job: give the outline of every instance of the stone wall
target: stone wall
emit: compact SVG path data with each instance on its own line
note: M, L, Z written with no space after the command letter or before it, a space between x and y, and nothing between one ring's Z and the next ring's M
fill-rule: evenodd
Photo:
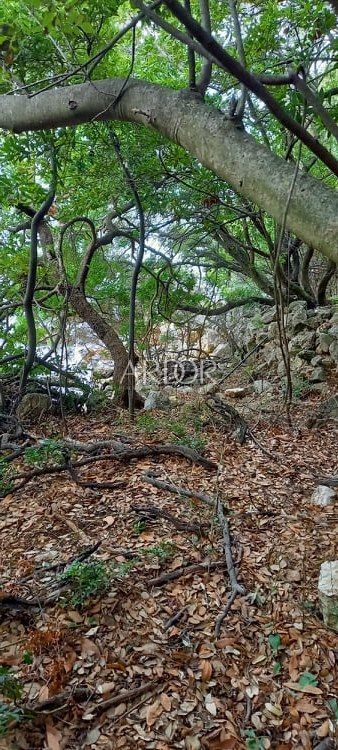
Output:
M338 307L323 307L308 311L305 301L293 301L288 307L284 319L289 346L292 374L312 383L325 383L329 374L338 373ZM218 321L215 341L219 341L219 337L223 332L224 342L215 346L212 356L228 358L236 348L239 356L243 356L261 342L263 346L252 360L262 371L281 376L285 374L284 365L279 345L278 328L275 307L238 309L231 312L226 316L226 321ZM229 342L229 332L231 332L231 342Z

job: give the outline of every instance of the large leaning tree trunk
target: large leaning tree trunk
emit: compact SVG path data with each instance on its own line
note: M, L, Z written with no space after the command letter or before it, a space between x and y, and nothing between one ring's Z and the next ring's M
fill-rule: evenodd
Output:
M250 135L225 118L223 113L205 103L194 94L170 89L143 81L114 78L95 82L95 87L91 82L44 91L37 96L13 95L0 95L0 128L17 132L56 128L96 120L122 120L149 126L180 145L199 160L203 165L229 184L238 193L258 205L282 226L287 205L286 227L297 237L333 261L338 263L338 193L300 169L296 180L294 166L272 153L267 146L260 144Z
M82 291L78 287L68 286L68 296L69 302L79 317L86 323L102 342L108 350L114 363L113 383L116 388L117 401L127 408L128 405L128 377L132 377L134 383L134 373L129 371L129 360L128 353L123 343L114 329L95 309L88 301ZM135 408L142 408L144 401L140 394L135 392Z

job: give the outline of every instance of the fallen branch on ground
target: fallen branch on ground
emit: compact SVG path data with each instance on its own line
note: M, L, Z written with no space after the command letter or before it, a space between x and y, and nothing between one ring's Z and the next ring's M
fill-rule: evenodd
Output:
M170 455L181 456L198 465L209 470L215 470L218 468L216 463L202 456L192 449L186 446L170 445L150 445L137 448L127 449L123 445L114 452L98 455L91 456L72 463L72 469L82 467L100 461L115 461L126 462L159 455ZM23 480L17 485L9 488L3 492L2 498L19 490L26 486L27 483L36 477L44 475L69 472L69 466L67 461L61 464L34 470L30 472L24 472L15 476L12 481L17 480ZM114 489L121 485L118 483L111 483L110 489Z
M159 587L166 583L181 577L187 577L195 574L196 573L203 573L216 570L220 570L226 568L226 564L223 560L211 562L209 561L186 565L147 581L147 587Z
M141 516L141 520L149 521L150 520L163 519L168 521L174 525L174 527L180 531L184 531L194 533L200 535L207 527L200 524L189 523L173 516L172 514L162 509L155 506L138 506L132 505L130 509Z
M235 433L238 437L240 445L244 444L246 437L249 437L260 450L272 460L278 460L279 457L266 449L257 439L246 421L235 408L221 399L215 396L207 401L207 405L210 410L218 416L223 424L225 423L228 429L233 428Z
M168 482L158 479L152 472L148 472L141 478L154 486L179 495L188 497L192 497L200 499L211 507L216 507L219 522L222 529L224 554L226 567L228 572L232 593L223 612L216 621L215 634L218 638L222 623L237 595L245 593L245 588L238 583L232 555L230 531L229 522L224 513L223 506L219 499L216 500L204 493L191 491L186 488L176 486ZM182 568L172 572L180 575L174 576L170 573L156 579L152 579L152 585L160 585L181 575L185 575L186 569ZM197 566L190 566L191 569ZM192 573L198 571L191 570ZM147 585L151 585L150 581Z
M79 687L71 691L65 691L39 703L32 702L23 707L25 711L36 714L43 714L65 709L69 708L71 701L80 703L94 698L94 690L87 687ZM118 705L124 702L140 696L147 692L152 692L159 682L155 680L150 683L128 690L120 691L115 695L108 699L97 704L93 707L91 712L97 715L104 713L107 709Z

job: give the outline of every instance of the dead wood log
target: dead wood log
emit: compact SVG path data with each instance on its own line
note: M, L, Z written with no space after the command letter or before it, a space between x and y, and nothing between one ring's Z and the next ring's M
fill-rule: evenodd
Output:
M143 519L147 521L150 520L163 519L173 524L175 528L181 531L189 532L197 534L201 534L207 527L200 524L189 523L173 516L172 514L162 509L152 505L148 506L138 506L132 505L131 510L137 513Z
M216 463L202 456L192 449L186 446L182 446L167 444L162 445L148 445L136 448L128 449L123 446L114 452L98 455L92 455L86 458L72 463L72 467L76 468L102 461L114 461L127 462L153 456L164 455L171 455L180 456L208 470L217 470L218 467ZM1 497L3 498L25 487L28 482L37 477L50 474L56 474L69 471L68 459L63 464L32 470L34 471L19 473L13 480L22 480L19 484L11 487L4 491ZM117 483L114 483L108 488L113 489L117 487Z
M158 587L163 585L168 582L175 580L181 577L188 577L197 573L203 573L216 570L221 570L226 568L226 563L222 560L213 562L207 561L205 562L195 563L181 567L157 577L147 580L147 587Z
M245 593L245 588L237 582L237 577L232 555L231 540L229 522L225 515L222 504L219 499L215 499L205 493L194 492L186 488L178 487L170 483L156 478L153 473L149 472L143 475L143 479L155 486L176 494L183 496L199 498L210 507L216 507L217 514L222 531L223 543L223 547L225 558L225 564L229 577L231 588L231 594L229 599L223 612L217 619L215 629L215 636L219 636L221 625L237 595ZM171 577L167 578L163 576L156 579L164 582L174 579ZM180 568L178 571L173 571L173 573L181 571L180 575L184 574ZM170 572L167 576L171 576Z
M226 425L227 429L232 429L235 436L238 438L240 445L243 445L248 436L260 450L272 460L277 460L280 458L266 449L257 439L246 421L233 406L227 403L220 398L213 395L213 397L207 401L207 405L210 410L215 413L222 423Z

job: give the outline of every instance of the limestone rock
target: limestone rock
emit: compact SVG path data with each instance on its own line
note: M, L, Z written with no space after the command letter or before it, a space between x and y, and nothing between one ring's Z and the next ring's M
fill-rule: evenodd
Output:
M16 410L16 414L19 420L23 421L28 420L37 420L50 410L51 406L50 397L46 394L32 392L34 393L28 393L24 395Z
M329 332L320 332L318 338L318 350L323 353L325 353L329 352L330 345L331 345L334 340L334 336Z
M273 384L268 381L263 379L259 379L254 381L253 386L255 393L260 394L273 391Z
M227 343L222 343L217 346L216 347L213 352L213 357L221 358L227 358L225 359L231 358L232 354L232 350L230 345L226 342Z
M320 366L316 367L315 367L312 373L309 378L312 383L324 382L326 379L326 374L324 368Z
M306 302L301 300L292 303L289 305L288 312L285 322L288 328L296 333L300 331L306 326L307 320Z
M329 348L329 352L330 356L335 363L338 364L338 340L334 340L336 341L332 342Z
M315 489L311 497L311 502L316 505L325 507L331 505L335 504L337 497L337 493L335 488L330 487L323 485L318 485Z
M338 560L333 561L326 561L321 565L318 585L319 599L323 616L324 624L329 628L337 632L338 632Z
M169 398L167 394L162 391L151 391L145 400L144 405L144 410L149 410L156 409L164 411L168 411L171 407L171 403Z
M262 322L267 325L268 324L276 321L276 310L274 305L273 307L263 314L261 317Z
M290 354L299 353L303 350L307 349L312 350L315 344L315 331L303 331L290 339L289 348Z

